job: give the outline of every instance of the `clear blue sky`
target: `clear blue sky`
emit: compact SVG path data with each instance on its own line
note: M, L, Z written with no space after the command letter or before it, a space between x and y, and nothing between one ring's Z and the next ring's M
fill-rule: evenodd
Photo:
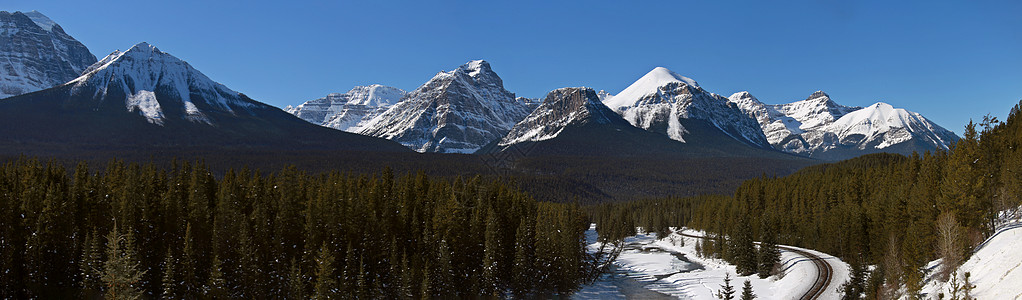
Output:
M541 97L548 91L565 86L588 86L616 93L654 67L663 66L696 80L706 89L725 96L746 89L766 103L783 103L803 99L815 90L825 90L840 104L865 106L880 100L921 113L958 134L970 118L977 120L990 113L1002 118L1022 97L1022 4L1018 1L786 1L784 6L762 1L357 1L77 1L4 0L0 10L38 10L53 19L100 58L116 49L123 50L144 40L185 60L215 80L265 103L283 107L366 84L378 83L412 90L442 70L450 70L471 59L487 59L505 82L505 87L520 96Z

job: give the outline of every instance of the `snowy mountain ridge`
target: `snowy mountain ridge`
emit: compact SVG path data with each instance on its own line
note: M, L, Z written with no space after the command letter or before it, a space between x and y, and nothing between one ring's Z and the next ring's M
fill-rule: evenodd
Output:
M55 22L37 11L8 13L0 10L0 99L36 91L59 85L77 77L90 65L96 62L96 58L86 47L69 35Z
M213 81L187 63L147 43L142 42L125 51L115 51L98 62L86 69L83 75L67 83L72 86L71 95L84 95L99 104L109 101L123 101L125 109L130 112L136 112L145 117L149 123L163 125L167 117L167 111L183 112L182 116L185 120L213 125L206 113L213 111L234 114L245 111L252 107L269 107L261 103L243 100L238 92L234 91L219 83Z
M508 134L499 142L497 146L506 146L517 143L541 141L556 138L566 127L574 125L582 125L590 123L607 124L614 122L625 123L622 118L603 104L594 90L590 88L578 87L580 88L562 88L550 92L539 107L512 128Z
M786 104L769 105L762 102L747 92L739 92L730 96L729 100L758 121L769 142L778 150L813 157L826 157L828 151L848 150L850 154L841 154L831 158L845 158L858 152L882 151L896 145L915 140L921 142L917 147L899 152L914 150L947 149L958 138L955 134L926 119L920 114L902 109L897 109L888 104L880 102L865 108L839 105L831 99L829 95L821 91L816 91L804 100Z
M723 97L706 91L693 80L661 67L657 67L650 71L618 94L613 96L604 93L604 104L621 115L626 120L635 126L646 130L665 134L673 140L685 142L689 132L683 124L684 120L692 119L708 122L730 137L755 147L768 148L770 147L757 122L746 115L734 104Z
M427 82L408 94L386 111L369 120L359 133L394 140L418 152L471 153L492 141L499 139L530 112L528 101L518 101L514 94L504 89L502 80L491 68L487 61L473 60L449 72L440 72Z
M392 87L376 84L366 86L357 86L345 93L332 93L322 98L311 100L297 106L287 106L284 110L302 119L315 124L354 133L361 131L366 123L385 111L407 94L404 90Z

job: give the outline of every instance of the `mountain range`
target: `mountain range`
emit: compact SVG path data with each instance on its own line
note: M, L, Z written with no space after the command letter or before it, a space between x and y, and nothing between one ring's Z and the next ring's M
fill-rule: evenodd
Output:
M211 80L189 64L144 42L123 52L116 51L97 62L88 49L68 35L54 22L36 11L30 12L0 12L0 57L8 58L0 69L0 96L14 96L0 103L8 139L16 146L27 142L163 146L216 144L254 145L293 148L310 146L364 151L398 151L388 139L417 152L446 153L496 153L527 143L532 154L637 156L658 153L711 156L775 156L780 153L834 161L874 152L906 153L947 149L958 137L919 114L881 102L864 108L838 105L820 90L804 100L780 105L764 104L746 91L724 97L704 89L696 81L662 67L655 68L615 95L587 88L566 88L553 91L542 100L519 97L504 88L503 81L486 61L473 60L450 71L442 71L411 92L378 84L354 87L345 93L335 93L281 110L259 102ZM335 130L321 129L298 120Z
M8 98L0 102L0 140L10 150L37 154L82 151L89 149L143 149L184 153L198 149L248 149L283 150L296 148L329 150L403 152L409 150L390 141L344 132L313 125L277 108L254 100L210 79L187 63L149 44L142 42L125 51L116 51L85 69L82 75L66 83L53 88Z

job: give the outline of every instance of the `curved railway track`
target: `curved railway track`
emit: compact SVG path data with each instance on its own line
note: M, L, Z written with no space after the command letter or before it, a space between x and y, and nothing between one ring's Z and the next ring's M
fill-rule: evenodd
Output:
M808 258L812 261L817 270L818 275L811 288L804 293L800 298L803 300L811 300L820 299L833 279L833 269L829 263L819 256L804 250L783 246L778 246L778 248L793 252Z
M813 263L817 270L817 277L810 289L803 293L799 299L804 300L813 300L820 299L830 285L833 278L833 267L821 257L817 255L804 250L791 247L777 245L778 248L798 254L807 258ZM695 238L704 238L706 237L686 234L680 234L683 236Z

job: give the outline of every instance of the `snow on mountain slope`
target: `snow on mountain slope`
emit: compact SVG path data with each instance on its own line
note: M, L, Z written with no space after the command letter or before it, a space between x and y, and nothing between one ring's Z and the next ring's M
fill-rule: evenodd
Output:
M922 146L907 146L896 153L937 149L947 149L958 137L953 133L926 119L919 114L902 109L896 109L885 103L878 103L865 108L845 106L835 103L825 92L817 91L804 100L786 104L770 105L764 104L747 92L734 93L728 100L736 104L748 115L756 118L769 142L778 150L813 157L824 157L836 159L848 158L862 154L882 151L896 145L915 140ZM841 154L830 154L834 151L845 151Z
M691 79L680 75L662 67L656 67L618 94L611 97L605 97L604 103L623 117L633 125L654 132L662 133L675 140L685 142L685 136L690 133L682 124L682 119L694 119L708 122L730 137L756 147L769 148L770 145L756 121L743 113L737 106L721 96L707 92Z
M0 10L0 99L44 89L65 83L81 75L82 71L95 62L96 58L85 46L64 32L62 28L53 21L37 11L8 13Z
M899 143L905 142L913 138L918 138L929 144L933 145L939 149L946 150L957 139L954 134L924 118L922 115L902 109L896 109L885 103L879 102L870 106L847 114L830 125L830 131L836 133L842 143L849 141L858 141L860 149L872 144L876 144L875 149L883 149Z
M407 94L404 90L377 84L366 86L357 86L346 93L332 93L322 98L308 101L295 107L290 106L286 107L285 111L311 123L340 130L356 133L360 131L366 123L385 111Z
M519 121L530 113L528 105L516 99L514 94L504 89L502 81L486 61L476 60L467 63L452 71L439 73L430 80L409 94L386 111L366 123L360 133L396 141L419 152L464 153L472 153L488 143L502 137Z
M970 282L976 286L971 295L975 299L1022 299L1022 269L1022 251L1017 251L1022 245L1022 224L1018 219L1000 229L990 238L978 247L970 258L958 268L957 275L960 285L964 280L965 273L970 273ZM951 291L950 282L939 282L929 275L929 280L922 291L933 299L937 299L937 294L943 293L946 300L951 298ZM928 270L939 270L940 260L929 263Z
M83 75L67 83L72 86L71 93L91 98L95 103L116 102L124 102L124 109L130 112L137 112L153 124L163 125L167 118L173 117L195 122L212 124L206 113L213 112L235 114L246 111L253 107L269 107L264 104L242 99L239 93L213 81L187 63L144 42L138 44L123 52L115 51L87 69Z
M548 140L556 137L567 127L573 125L582 125L590 123L603 124L609 124L615 122L626 124L621 117L600 102L596 92L590 88L561 88L548 93L542 104L523 120L515 125L505 137L499 142L497 146L505 146L517 143Z

